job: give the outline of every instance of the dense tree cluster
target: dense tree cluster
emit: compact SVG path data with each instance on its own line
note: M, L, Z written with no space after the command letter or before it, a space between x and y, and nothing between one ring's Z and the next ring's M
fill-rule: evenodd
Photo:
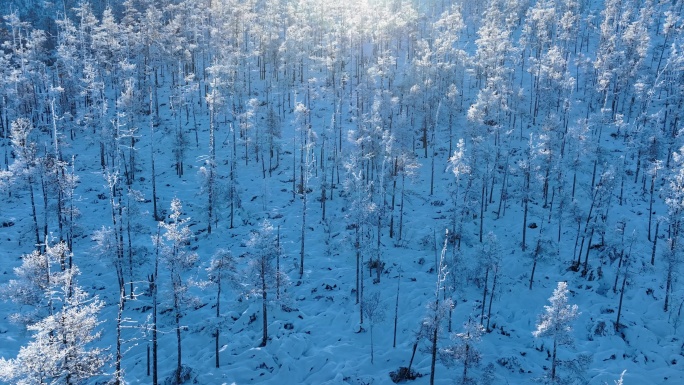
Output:
M613 330L620 334L624 294L636 272L656 268L663 280L655 289L665 312L673 312L673 299L683 296L678 280L682 259L681 225L684 212L684 144L681 139L684 98L684 2L643 0L421 1L221 0L1 1L0 39L0 200L28 205L21 229L22 262L2 291L23 311L11 318L26 325L34 338L13 360L0 360L0 377L28 384L57 379L69 385L100 374L107 354L90 346L100 335L97 313L106 305L74 283L78 271L71 250L94 255L116 271L117 283L108 288L119 300L119 326L130 305L144 300L154 321L130 329L153 333L153 384L158 384L157 353L158 307L169 308L177 344L175 384L192 375L181 359L185 315L202 308L192 293L202 287L216 287L214 332L217 368L221 331L227 322L221 297L243 301L260 300L261 346L268 345L272 303L292 311L281 299L311 277L311 231L329 233L335 221L340 222L354 278L349 280L361 331L385 318L377 291L366 294L365 270L379 288L391 265L387 249L420 243L434 251L437 288L412 349L428 339L432 356L431 384L435 377L436 357L462 362L464 384L481 360L476 344L495 328L497 292L504 283L503 254L519 254L529 270L529 290L537 290L535 270L549 264L581 281L615 275L614 293L621 292ZM558 381L556 350L577 310L567 305L568 285L560 283L534 335L554 338L550 381ZM482 292L480 306L449 343L452 310L467 285ZM407 213L420 202L429 202L421 210L434 210L435 228L420 240ZM94 190L107 205L106 215L83 212L78 197ZM488 229L515 217L516 247L503 251L503 236ZM216 246L241 228L247 252L238 256ZM172 183L157 183L163 175L201 198L182 204ZM648 223L623 216L622 206L643 204ZM275 195L298 209L285 219L273 204ZM631 251L635 241L649 251L647 260ZM120 333L117 337L117 364L125 351ZM247 191L257 178L264 181L262 191ZM117 366L115 383L124 383L125 369ZM281 267L282 255L297 256L297 261ZM280 225L290 243L281 246ZM80 324L73 336L66 321Z

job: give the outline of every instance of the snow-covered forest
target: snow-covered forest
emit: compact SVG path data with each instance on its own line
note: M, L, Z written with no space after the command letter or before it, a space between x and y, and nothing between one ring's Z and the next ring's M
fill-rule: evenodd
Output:
M58 0L0 0L0 299L0 384L393 384L684 384L684 234L684 55L684 0Z

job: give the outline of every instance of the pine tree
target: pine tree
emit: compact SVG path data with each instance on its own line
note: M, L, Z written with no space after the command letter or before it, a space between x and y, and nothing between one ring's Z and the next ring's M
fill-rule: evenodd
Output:
M31 211L35 236L35 245L42 244L40 239L34 190L37 178L36 171L39 161L37 154L37 147L34 141L30 137L33 126L30 120L23 118L19 118L11 123L11 141L13 150L16 157L9 170L15 177L25 182L30 194Z
M468 369L479 364L482 355L475 345L480 341L481 337L485 330L481 324L471 318L463 325L463 332L452 335L452 340L455 344L440 350L441 358L448 367L455 360L463 362L463 373L462 384L468 383Z
M75 385L100 374L108 358L105 349L92 346L100 337L98 314L105 304L96 296L92 297L75 283L75 279L79 272L74 264L64 275L51 294L51 300L59 310L40 321L27 327L29 331L33 332L32 339L27 345L21 348L16 358L8 360L0 357L0 379L19 385L58 384Z
M368 320L370 330L371 348L371 365L374 361L374 353L373 330L374 325L385 320L385 311L384 307L381 302L380 296L380 292L377 291L367 295L363 300L364 302L363 310L367 320Z
M471 184L467 181L471 178L470 158L466 153L465 143L463 139L459 139L453 154L449 159L449 163L448 167L453 173L456 179L453 187L450 191L454 207L452 213L451 236L458 239L457 247L459 250L464 234L464 227L469 211L468 197Z
M171 212L168 223L159 222L164 231L162 235L163 241L161 251L161 256L170 274L172 289L172 304L177 344L177 363L175 373L176 383L180 384L183 371L182 360L181 327L181 319L191 300L188 290L188 283L183 279L183 275L194 268L199 256L193 251L189 250L188 246L193 235L188 225L189 218L181 218L182 212L182 206L179 198L174 198L171 203Z
M222 326L221 303L223 285L227 282L234 282L236 271L235 261L229 250L219 249L214 255L209 266L206 270L208 275L209 282L216 286L216 302L215 306L216 310L215 348L215 364L216 368L220 368L220 359L219 355L220 349L220 330Z
M567 345L572 343L572 338L570 334L572 330L571 323L577 318L579 314L577 305L570 305L567 298L568 294L567 282L559 282L557 287L549 299L550 305L545 306L545 313L541 315L540 321L537 325L537 330L532 333L536 338L547 337L552 337L553 343L551 377L551 381L557 381L557 349L558 345Z
M14 269L15 279L10 279L8 283L0 287L0 292L6 300L9 300L22 307L20 312L10 315L10 320L27 325L36 322L41 318L53 313L53 303L49 295L62 280L67 271L62 271L60 267L66 259L70 257L71 253L64 241L53 245L47 244L44 252L36 251L22 256L22 264Z
M268 339L268 315L269 293L271 293L278 280L282 284L286 281L286 277L276 267L274 263L280 251L278 245L276 233L274 227L268 220L264 220L259 229L252 233L247 244L251 248L249 266L246 274L247 280L246 284L250 294L260 298L262 303L262 340L260 346L266 346Z
M437 282L434 300L430 301L427 307L428 313L423 321L421 331L429 338L431 346L431 361L430 384L433 385L435 377L436 360L439 352L438 348L439 332L441 327L442 321L445 317L447 313L447 309L451 308L452 304L450 297L443 300L446 280L448 273L445 257L448 243L449 235L447 230L445 234L445 238L440 257L437 273Z

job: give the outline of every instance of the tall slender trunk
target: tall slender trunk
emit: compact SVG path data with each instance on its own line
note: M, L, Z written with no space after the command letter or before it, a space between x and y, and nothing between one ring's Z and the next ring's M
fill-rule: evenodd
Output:
M155 221L161 220L158 213L157 204L156 174L155 165L155 149L154 145L155 141L154 136L154 123L152 117L150 120L150 147L151 169L152 195L153 213L153 217ZM150 109L152 102L152 98L150 95Z
M262 341L260 345L262 347L266 346L268 338L268 325L267 302L267 295L266 272L266 262L263 257L261 263L261 279L262 301Z
M523 218L522 239L522 246L521 244L522 251L526 251L526 230L527 226L528 208L528 199L524 197L524 209Z
M490 326L491 314L492 306L494 295L496 288L497 279L498 275L498 264L496 264L494 268L494 274L491 292L490 291L488 310L486 329L488 331L490 331Z
M360 270L360 282L359 295L360 297L359 306L360 324L363 325L364 319L364 302L363 298L364 286L364 276L362 272ZM360 266L363 266L363 254L360 254L360 261L359 259Z
M651 240L652 221L653 211L653 205L654 201L653 197L654 193L654 186L656 177L656 173L654 172L651 179L650 191L649 204L648 230L648 232L647 237L650 242Z
M664 303L664 307L663 309L665 313L669 310L670 294L672 284L673 272L674 267L673 264L675 264L671 261L669 266L668 267L667 275L666 280L666 286Z
M554 336L554 341L552 357L552 363L551 378L552 382L555 382L556 376L556 367L557 363L556 359L557 355L557 340Z
M360 304L360 275L362 274L361 270L360 257L361 259L360 252L360 234L359 227L361 225L357 222L355 230L355 240L356 262L356 279L355 283L356 295L356 304Z
M134 289L133 266L133 253L131 232L130 213L130 209L131 205L130 201L130 197L128 197L128 203L126 221L126 228L127 234L128 246L129 280L130 278L129 287L129 297L132 301L134 298Z
M158 347L157 324L158 287L158 272L159 252L160 230L161 226L157 226L157 241L155 253L154 270L152 282L152 298L153 302L152 317L152 353L153 357L152 364L153 368L152 375L152 385L158 385Z
M180 297L179 288L174 287L174 316L177 345L177 364L175 376L176 378L177 384L181 384L182 364L182 355L181 332L181 327L180 322L181 318L180 303ZM180 277L175 278L180 280Z
M280 268L280 256L281 252L280 245L280 226L277 227L276 250L277 250L276 255L276 299L280 300L281 273Z
M304 190L307 186L302 186L303 189L302 194L302 216L301 235L300 256L299 275L301 280L303 278L304 270L305 245L306 227L306 220L307 198L307 192Z
M622 310L623 300L626 284L627 276L627 272L625 271L623 278L620 297L619 302L616 320L615 327L615 331L617 332L619 331L621 314Z
M467 374L469 362L469 358L468 357L470 353L470 344L466 342L465 351L464 363L463 378L463 382L465 385L467 378Z
M436 364L437 349L438 327L436 323L437 320L435 316L435 325L433 325L434 329L431 339L432 346L431 351L431 362L430 381L430 385L434 385L435 370Z
M483 176L480 207L479 230L479 242L482 243L483 241L483 226L484 216L486 197L486 176Z
M595 230L592 227L588 241L587 247L583 264L582 275L585 276L588 272L588 259L591 248L592 241L594 233Z
M416 351L419 343L419 339L417 338L413 345L412 349L412 353L407 369L407 374L409 375L411 374L411 370L412 364L414 360Z
M39 229L37 219L37 214L36 210L35 197L33 189L33 179L29 174L28 180L31 204L32 216L34 227L36 240L35 247L39 250L45 250L44 246L41 246L41 242L39 233Z
M373 334L373 322L370 322L370 331L371 349L371 364L375 363L374 362L374 353Z
M221 281L221 277L223 272L220 269L217 276L217 292L216 309L216 313L217 325L215 331L215 367L218 368L220 367L220 328L218 324L220 320L220 301L222 288Z
M403 226L404 201L405 185L405 176L406 175L402 174L402 182L401 191L400 204L399 223L399 227L398 240L402 240Z
M401 267L399 267L398 271L399 271L397 279L397 289L395 307L394 325L393 342L393 348L396 348L396 341L397 327L398 319L399 297L399 293L401 274Z
M208 205L207 209L208 215L207 233L212 234L212 229L214 202L215 167L215 131L214 127L215 123L214 109L210 107L209 142L209 149L210 153L209 158L209 171L207 191Z
M655 234L654 234L652 250L651 255L651 262L650 260L651 265L654 265L655 260L656 248L657 244L659 227L660 221L656 222Z
M532 290L532 288L534 280L534 275L536 270L537 262L537 257L535 256L533 261L533 265L529 283L529 290Z
M486 298L487 296L488 282L488 278L490 269L489 266L486 269L484 285L482 303L482 309L481 314L480 325L483 325L485 309Z

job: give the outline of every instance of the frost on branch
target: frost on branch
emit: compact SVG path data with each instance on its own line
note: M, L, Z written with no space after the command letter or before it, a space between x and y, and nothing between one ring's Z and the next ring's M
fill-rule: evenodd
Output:
M557 351L557 345L569 345L573 342L570 333L572 331L571 322L575 320L579 314L577 305L569 305L567 296L568 294L567 282L559 282L557 287L549 299L550 305L545 306L545 313L541 315L540 321L537 325L537 330L532 333L536 338L545 337L549 337L553 338L553 346L551 376L552 381L556 381Z
M74 282L79 270L74 266L64 272L64 278L56 288L49 294L51 302L55 304L57 312L26 328L33 333L32 339L27 345L21 348L16 358L8 360L0 359L0 380L19 385L58 383L75 384L101 374L108 357L103 348L90 346L101 337L101 331L97 330L101 322L97 317L104 304L96 297L92 297Z

